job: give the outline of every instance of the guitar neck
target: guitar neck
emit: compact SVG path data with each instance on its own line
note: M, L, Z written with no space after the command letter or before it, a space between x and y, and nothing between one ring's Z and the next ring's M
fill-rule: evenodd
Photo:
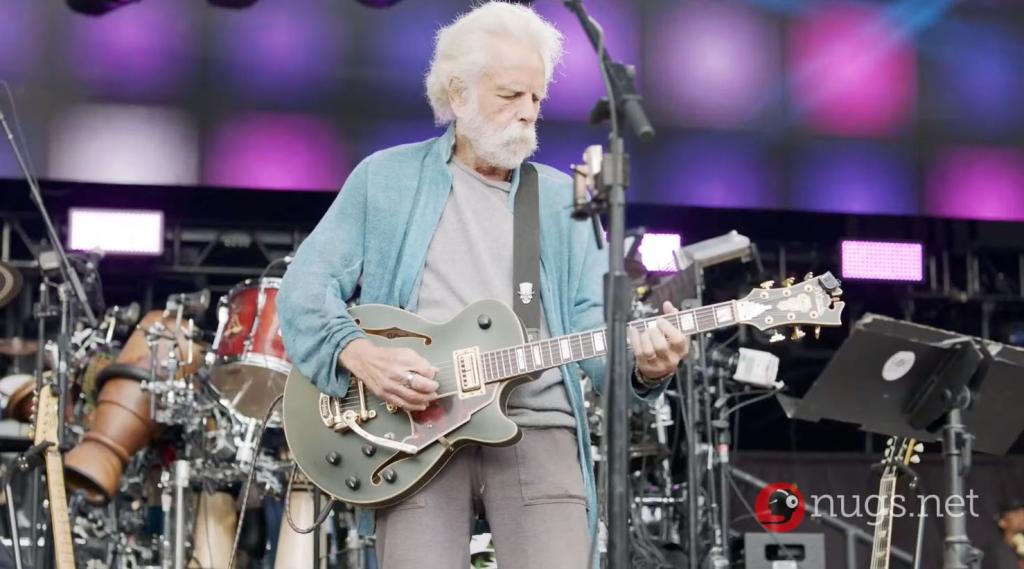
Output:
M56 569L75 569L75 562L64 479L64 471L61 456L53 446L46 450L45 460L50 511L56 563Z
M481 353L480 360L487 382L499 381L605 355L608 348L607 329L602 328L528 343L517 346ZM701 333L733 326L740 321L738 301L727 301L671 314L631 321L628 325L640 332L654 324L660 317L685 334Z
M893 502L895 496L896 478L895 474L886 473L882 478L879 490L879 496L880 502L875 525L870 569L889 569L892 532Z

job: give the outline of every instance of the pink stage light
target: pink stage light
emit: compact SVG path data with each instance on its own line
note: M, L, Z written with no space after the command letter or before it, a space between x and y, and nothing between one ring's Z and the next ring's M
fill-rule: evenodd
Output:
M162 211L144 210L128 210L85 208L70 208L69 213L69 232L68 245L69 249L90 251L97 249L109 254L149 256L158 256L163 253L164 215Z
M917 243L845 240L841 244L842 277L846 279L910 282L922 282L924 278L923 244Z
M643 237L639 250L641 260L646 268L650 271L669 272L677 270L673 253L680 248L682 239L680 234L646 233Z

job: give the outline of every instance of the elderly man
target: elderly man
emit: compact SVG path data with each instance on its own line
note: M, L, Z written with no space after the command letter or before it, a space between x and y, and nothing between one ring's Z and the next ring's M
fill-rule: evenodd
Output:
M284 280L278 302L285 343L294 364L324 392L343 396L353 375L382 399L408 410L423 410L437 395L436 368L414 352L379 347L368 341L345 309L361 283L360 302L396 305L432 321L445 322L468 304L489 297L507 302L513 298L513 209L523 161L537 149L535 125L562 47L561 33L526 6L494 1L476 8L440 31L425 88L438 124L448 129L436 139L382 150L362 161L349 177L333 205L300 248ZM402 504L376 511L377 552L383 569L466 567L474 517L483 512L492 531L501 568L583 568L590 556L590 532L596 525L597 513L587 425L576 364L550 370L512 392L507 411L525 433L513 447L472 447L459 451L429 484ZM574 223L568 214L572 196L569 176L536 164L539 191L541 335L559 335L603 326L602 275L608 270L605 254L597 248L589 224ZM662 319L658 326L629 336L638 361L632 381L639 395L655 395L689 349L687 339ZM590 359L581 366L599 389L604 382L604 361Z

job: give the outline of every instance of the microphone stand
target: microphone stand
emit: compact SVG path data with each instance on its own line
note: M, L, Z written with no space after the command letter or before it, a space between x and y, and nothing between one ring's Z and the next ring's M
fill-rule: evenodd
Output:
M64 413L68 388L68 367L71 354L70 338L80 309L90 327L96 328L97 320L90 306L78 274L69 261L58 234L44 205L39 184L26 164L3 112L0 109L0 123L13 151L15 157L30 189L30 198L40 213L49 239L57 255L61 281L58 290L60 305L60 325L57 339L58 355L55 365L58 399L57 427L58 451L63 452L65 422ZM51 310L46 276L38 254L37 261L41 272L40 299L36 307L39 343L37 357L36 388L37 394L43 385L45 318L57 315ZM37 529L36 523L41 502L38 498L39 480L37 476L32 485L33 505L31 534L33 547L37 547L36 535ZM45 567L43 549L38 549L35 567Z
M564 0L565 6L577 16L587 36L597 52L602 75L608 91L608 99L598 104L591 116L593 122L610 119L609 151L603 155L599 183L595 183L595 195L590 202L578 206L572 216L578 219L592 218L596 227L600 213L607 212L609 227L609 271L605 279L605 310L609 333L608 371L606 399L607 410L608 470L607 512L608 524L608 568L625 569L631 567L629 528L630 506L628 466L628 446L629 436L628 409L631 374L627 366L626 333L629 318L630 294L629 279L624 267L625 189L628 183L628 161L619 127L620 111L641 140L653 138L654 131L643 110L635 85L632 68L612 60L605 48L602 28L587 14L581 0Z

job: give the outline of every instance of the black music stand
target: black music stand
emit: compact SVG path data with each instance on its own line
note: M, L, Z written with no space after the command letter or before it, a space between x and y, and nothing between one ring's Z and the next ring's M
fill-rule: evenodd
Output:
M926 442L942 440L947 472L947 495L962 496L973 448L996 455L1004 454L1024 429L1024 414L1018 411L1024 403L1024 349L868 313L855 324L852 333L802 399L780 395L779 400L789 417L819 422L821 418L854 424L868 432L914 438ZM980 567L980 552L969 544L963 508L948 508L943 569L964 569Z

